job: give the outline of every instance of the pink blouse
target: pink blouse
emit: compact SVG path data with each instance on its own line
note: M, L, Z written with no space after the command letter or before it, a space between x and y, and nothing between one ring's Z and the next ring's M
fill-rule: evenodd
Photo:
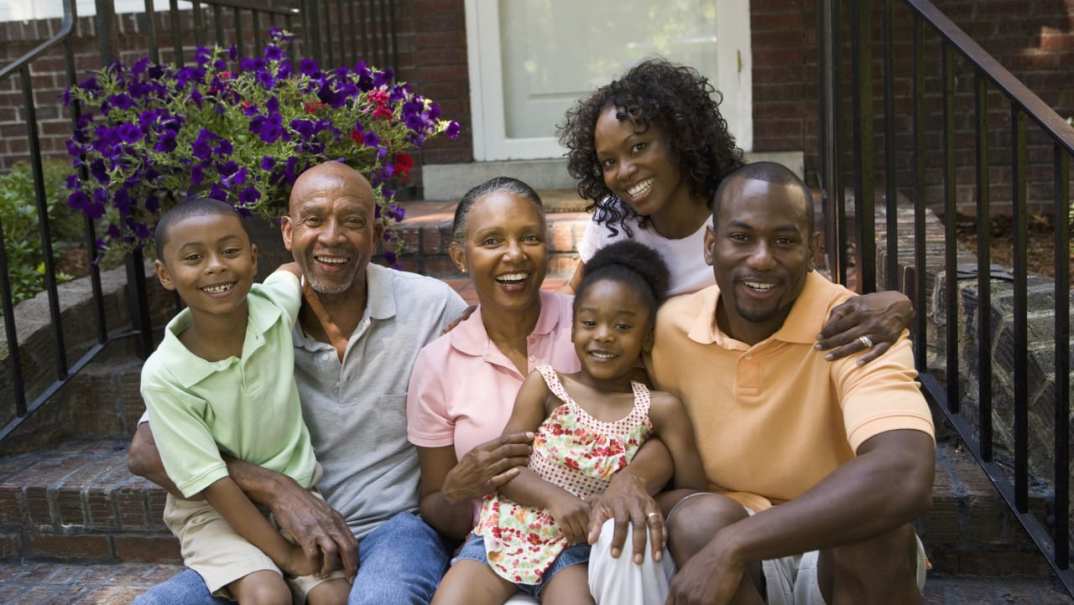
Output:
M409 440L418 447L441 447L453 445L459 460L474 447L500 436L511 415L515 398L525 378L491 341L483 325L479 307L469 318L422 349L415 363L407 395L407 423ZM527 342L529 372L541 365L550 365L561 373L575 373L581 368L571 341L572 297L542 291L540 317Z

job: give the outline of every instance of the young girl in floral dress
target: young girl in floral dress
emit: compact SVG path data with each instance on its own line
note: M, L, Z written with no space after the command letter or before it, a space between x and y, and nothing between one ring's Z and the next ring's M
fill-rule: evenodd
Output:
M625 467L643 443L653 435L661 439L673 457L676 487L704 489L705 482L690 423L680 402L669 393L653 392L636 380L640 355L651 343L656 311L667 287L668 269L658 254L638 242L624 241L603 248L588 262L574 301L572 338L582 369L577 374L561 375L546 365L531 373L520 390L504 434L536 430L529 467L483 503L478 524L458 554L434 598L434 605L457 603L500 605L518 590L551 604L593 603L588 590L586 568L590 549L586 543L589 509L585 499L602 493L615 473Z

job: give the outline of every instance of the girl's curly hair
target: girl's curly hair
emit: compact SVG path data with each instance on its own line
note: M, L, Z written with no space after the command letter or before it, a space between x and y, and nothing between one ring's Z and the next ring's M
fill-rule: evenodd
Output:
M621 226L631 238L632 231L625 221L638 215L631 207L616 197L605 184L595 148L595 126L600 113L609 106L615 107L619 121L629 120L637 132L643 132L654 125L662 130L692 195L710 199L724 176L742 165L741 154L718 107L723 98L703 75L691 67L673 64L663 59L649 59L631 69L622 77L601 88L568 111L564 123L559 128L559 140L568 150L568 173L578 181L577 190L580 196L592 202L589 209L595 209L593 221L606 226L614 236ZM650 220L643 216L638 219L641 227L646 228Z

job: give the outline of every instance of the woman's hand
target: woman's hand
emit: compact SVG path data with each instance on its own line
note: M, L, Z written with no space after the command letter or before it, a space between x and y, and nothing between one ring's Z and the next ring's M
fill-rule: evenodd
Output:
M527 466L534 435L531 431L507 434L474 448L463 457L448 473L441 488L441 493L450 503L475 499L494 492L516 476L521 468Z
M904 329L908 328L914 316L914 309L909 299L898 291L885 291L853 297L833 309L819 336L816 347L821 350L827 350L826 359L836 360L870 348L858 361L859 366L883 355L898 338Z
M590 509L589 505L579 498L561 490L561 493L552 498L548 505L548 511L555 521L569 544L586 543Z

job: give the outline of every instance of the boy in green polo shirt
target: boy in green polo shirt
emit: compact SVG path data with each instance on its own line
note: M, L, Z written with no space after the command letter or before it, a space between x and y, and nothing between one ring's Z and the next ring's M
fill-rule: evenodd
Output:
M256 249L234 207L214 199L195 199L180 204L161 217L156 230L157 275L164 288L177 291L187 307L168 323L162 342L143 367L140 391L148 407L151 426L166 472L184 498L168 496L163 521L180 540L185 565L200 573L212 593L244 602L271 593L271 602L290 602L293 595L314 605L345 602L350 588L341 569L319 578L317 564L278 532L231 479L223 455L243 460L289 476L308 490L313 488L320 472L302 416L294 375L291 331L301 306L301 288L297 264L284 265L261 284L252 284L256 270Z

